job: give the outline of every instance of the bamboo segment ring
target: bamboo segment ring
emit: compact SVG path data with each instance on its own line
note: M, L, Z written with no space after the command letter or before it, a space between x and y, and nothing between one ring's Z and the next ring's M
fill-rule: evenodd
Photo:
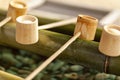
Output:
M87 15L79 15L77 19L77 21L76 26L74 32L74 36L77 32L81 32L80 38L87 40L93 40L95 35L96 30L98 22L99 21L95 18Z
M114 25L108 25L104 26L101 38L99 46L100 53L101 52L106 55L109 56L114 56L112 57L119 56L120 54L120 26Z
M16 40L18 43L25 44L33 44L37 42L38 40L38 19L35 17L31 15L25 15L18 17L16 20L16 27L17 25L16 30Z
M27 9L27 5L25 1L21 0L14 0L10 1L8 10L7 17L11 17L12 19L11 20L12 22L16 22L16 18L19 16L26 14Z

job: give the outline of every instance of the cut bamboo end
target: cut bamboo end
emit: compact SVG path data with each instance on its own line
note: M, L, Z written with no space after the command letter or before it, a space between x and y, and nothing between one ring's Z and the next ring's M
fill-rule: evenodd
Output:
M114 56L112 57L119 56L120 54L120 26L114 25L106 25L108 26L104 26L101 38L99 46L100 53L101 52L104 54L108 56Z
M11 17L11 21L16 22L16 18L19 16L26 14L27 9L27 5L25 1L21 0L14 0L10 1L7 15L9 17Z
M99 21L95 18L90 16L84 15L79 15L77 19L77 21L76 26L74 32L74 36L77 32L81 32L80 38L87 40L94 40L94 38L97 26L98 22Z
M38 19L36 17L29 15L25 15L18 17L16 20L16 40L18 43L25 44L33 44L37 42L38 40Z
M0 80L24 80L24 79L15 75L5 72L1 70L0 71Z

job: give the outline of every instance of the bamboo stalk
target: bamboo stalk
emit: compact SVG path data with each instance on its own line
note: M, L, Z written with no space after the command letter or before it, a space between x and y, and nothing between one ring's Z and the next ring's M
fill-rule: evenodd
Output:
M61 47L70 37L70 36L63 34L53 32L45 30L40 30L39 33L39 39L38 43L30 45L24 45L18 44L15 40L15 24L12 24L10 23L4 26L4 27L0 29L0 44L5 46L9 46L15 48L22 49L34 52L44 56L50 57L49 56ZM99 52L98 48L98 44L100 43L93 41L89 41L77 39L74 43L69 46L58 58L70 63L83 65L83 66L95 69L100 71L103 72L104 70L105 55ZM120 65L119 61L120 59L120 57L110 57L109 62L109 66L108 73L117 74L115 75L120 75L120 67L117 65Z
M57 33L51 32L52 31L40 30L39 32L40 36L39 34L39 39L38 43L30 45L24 45L18 44L15 40L15 24L8 24L4 26L0 31L0 44L9 46L11 47L23 49L37 53L48 57L53 53L70 38L70 36ZM62 59L64 59L69 62L80 64L80 61L83 65L84 62L88 62L87 66L85 67L90 66L92 66L92 67L101 71L103 71L103 66L104 62L103 62L105 58L104 59L104 55L100 54L100 53L97 48L98 48L98 44L97 42L81 40L76 40L73 44L68 47L69 48L65 50L61 56ZM89 60L89 58L87 56L91 57L97 56L94 59L98 60L96 61L98 62L94 62L94 60L92 59ZM95 65L98 65L102 67L93 66ZM81 56L84 58L79 58ZM75 56L75 57L72 56L76 55ZM86 56L82 56L85 55L86 55ZM68 57L68 61L67 59ZM91 65L92 63L93 65Z

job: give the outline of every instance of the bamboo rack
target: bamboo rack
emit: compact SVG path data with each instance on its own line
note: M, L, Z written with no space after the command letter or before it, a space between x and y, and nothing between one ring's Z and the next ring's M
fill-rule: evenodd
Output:
M6 25L2 28L2 30L0 31L0 35L2 35L0 38L2 40L0 42L1 45L5 45L3 43L7 43L7 45L13 46L12 47L22 48L22 49L25 48L26 50L30 50L30 48L35 47L37 45L41 44L41 42L38 42L38 43L32 45L32 47L29 46L28 45L25 46L17 43L16 43L16 41L14 40L14 36L15 36L15 27L11 27L10 28L8 27L9 26L9 24ZM109 73L115 73L115 74L119 74L119 72L118 72L116 70L114 71L111 69L116 66L112 66L112 64L110 64L111 66L109 70ZM104 61L105 58L105 56L100 53L99 51L96 52L100 53L98 56L103 57L100 59ZM100 64L102 64L101 66L102 68L105 66L103 64L105 63L101 61L101 63ZM116 60L117 58L111 58L111 62ZM4 39L8 37L8 40L3 41L2 38L4 38ZM11 34L9 34L9 32L4 31L7 30L10 31ZM38 49L39 49L39 46L37 47L37 51L39 51ZM99 68L101 71L103 71L103 69ZM43 36L41 36L41 39L42 37L46 37L44 35ZM11 43L5 41L10 41ZM33 50L33 52L36 52L36 51ZM2 33L5 33L2 35ZM12 30L13 32L11 32ZM40 31L41 33L42 31ZM53 33L53 35L55 34ZM10 38L9 36L11 36ZM44 44L42 44L43 46ZM41 53L42 51L40 51ZM94 67L95 69L96 67ZM46 34L46 31L45 31ZM45 55L45 54L42 54ZM29 79L26 79L29 80ZM43 32L44 33L44 31ZM15 43L13 44L13 43ZM97 45L98 46L98 44ZM53 47L51 46L51 47ZM92 56L94 56L92 55ZM49 32L48 33L49 33ZM50 32L51 33L51 32ZM11 34L12 34L12 35ZM80 35L80 34L79 34ZM66 37L67 37L67 36ZM41 41L41 40L40 40ZM44 42L44 41L43 41ZM41 47L40 47L41 48ZM32 50L31 50L32 51ZM44 52L44 51L43 51ZM38 53L38 52L37 52ZM46 53L47 53L47 52ZM118 57L119 58L119 57ZM99 64L99 63L98 63ZM93 67L93 66L92 66ZM117 69L118 69L118 68Z

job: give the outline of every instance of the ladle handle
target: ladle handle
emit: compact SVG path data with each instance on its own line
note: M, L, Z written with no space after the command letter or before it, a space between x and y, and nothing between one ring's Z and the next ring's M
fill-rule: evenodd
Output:
M76 33L70 40L69 40L58 50L50 57L44 62L36 69L27 77L26 78L25 80L31 80L40 72L49 64L58 56L61 54L59 53L62 53L72 42L73 44L73 40L74 42L81 34L81 32Z
M53 23L46 25L40 26L39 25L38 30L44 29L48 29L57 27L62 26L73 23L75 23L77 19L76 18L72 18L72 19L65 20Z
M11 20L11 17L6 17L5 19L0 22L0 27L1 27Z

